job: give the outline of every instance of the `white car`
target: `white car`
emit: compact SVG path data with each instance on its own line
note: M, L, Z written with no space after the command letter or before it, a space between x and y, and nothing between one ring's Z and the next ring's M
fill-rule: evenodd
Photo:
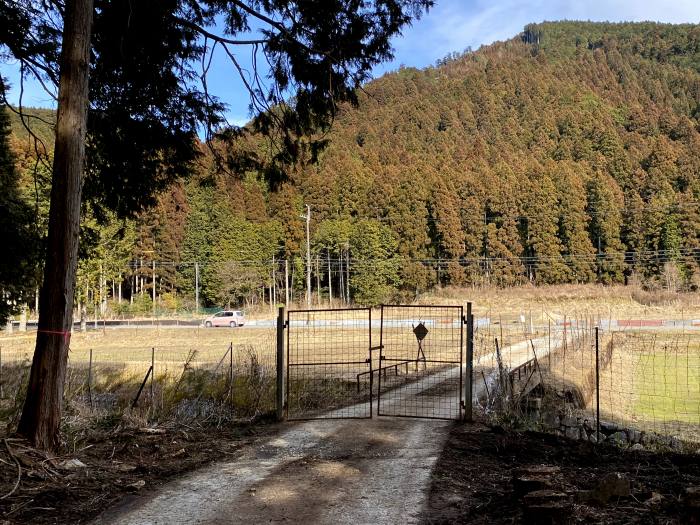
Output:
M243 326L245 322L244 314L241 311L225 310L216 313L204 320L204 326L208 328L211 327L234 327Z

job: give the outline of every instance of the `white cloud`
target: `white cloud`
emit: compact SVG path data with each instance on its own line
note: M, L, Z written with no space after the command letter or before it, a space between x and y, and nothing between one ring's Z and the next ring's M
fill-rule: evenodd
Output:
M249 118L251 117L243 117L232 115L228 115L227 118L228 123L235 126L242 127L249 123L251 119Z

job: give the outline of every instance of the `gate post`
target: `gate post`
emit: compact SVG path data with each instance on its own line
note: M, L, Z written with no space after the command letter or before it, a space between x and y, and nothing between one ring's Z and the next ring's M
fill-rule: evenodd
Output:
M278 311L276 330L276 415L277 421L282 421L284 417L284 339L285 319L284 315L285 307L281 306Z
M466 365L465 392L464 391L465 407L465 422L473 422L473 415L472 411L473 405L472 393L473 375L473 348L474 322L472 312L472 304L470 301L467 305L467 313L466 317L467 331Z

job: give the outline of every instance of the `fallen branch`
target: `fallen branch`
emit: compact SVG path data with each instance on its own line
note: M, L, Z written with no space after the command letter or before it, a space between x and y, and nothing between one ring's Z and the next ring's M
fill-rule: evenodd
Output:
M35 499L29 499L3 515L6 517L9 516L15 513L22 508L35 501L33 500Z
M4 443L9 455L14 461L17 467L17 478L16 482L14 486L10 492L0 497L0 500L4 500L13 494L17 489L20 483L22 471L21 466L18 460L14 454L11 450L10 445L9 447L8 439L4 439Z

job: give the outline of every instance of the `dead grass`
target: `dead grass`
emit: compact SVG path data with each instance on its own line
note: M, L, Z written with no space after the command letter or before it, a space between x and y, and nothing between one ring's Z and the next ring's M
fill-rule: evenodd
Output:
M494 288L468 288L448 287L425 294L418 299L418 304L462 304L471 300L476 317L489 317L495 320L500 318L505 322L518 321L522 315L528 323L531 316L535 324L546 325L548 320L562 320L564 316L580 318L590 317L603 319L610 318L666 318L687 319L700 318L700 296L696 293L674 293L661 290L647 291L635 286L571 285L553 285L549 286L521 286L504 289Z
M74 334L72 338L65 386L66 412L84 419L86 425L112 414L132 413L148 420L214 420L219 424L222 420L254 417L274 410L275 350L275 331L268 329L233 329L171 328L157 327L128 329L118 328ZM36 334L23 333L1 338L2 360L0 418L14 425L22 403ZM145 383L136 406L132 405L154 359L154 374Z
M88 362L91 348L94 363L123 364L130 366L140 366L151 361L151 350L155 349L157 361L165 365L172 363L183 363L191 351L196 351L196 363L217 363L232 343L237 349L255 347L262 361L274 363L275 347L275 331L269 328L219 329L168 327L146 328L120 328L74 333L71 338L69 360L74 363ZM30 357L33 353L36 333L27 332L0 338L3 362L8 363Z

